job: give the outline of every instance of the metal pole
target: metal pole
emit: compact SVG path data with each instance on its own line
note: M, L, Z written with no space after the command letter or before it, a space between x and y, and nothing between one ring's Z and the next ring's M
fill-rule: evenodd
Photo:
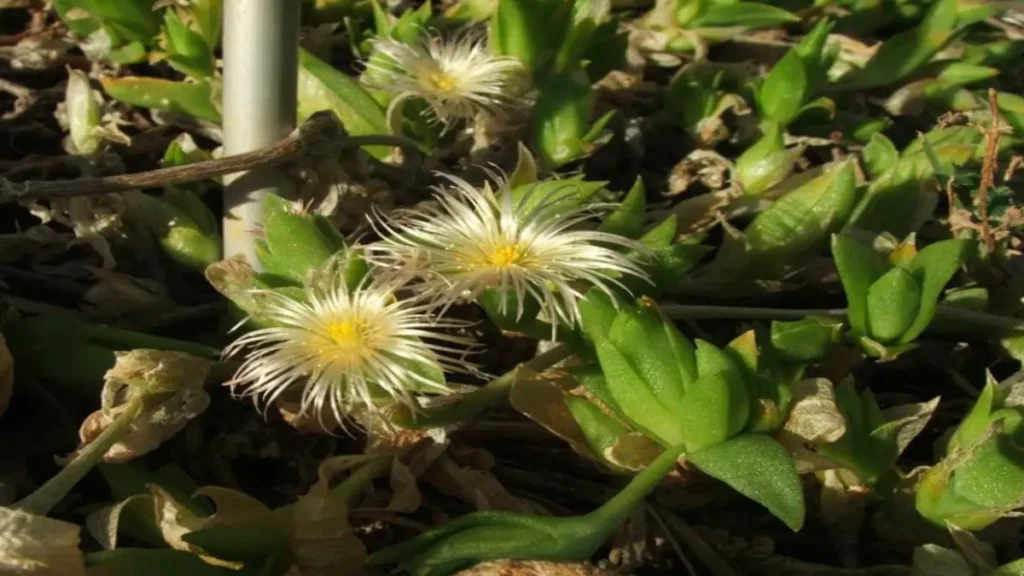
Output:
M301 2L297 0L224 0L223 50L224 62L222 107L225 156L248 152L274 143L288 135L296 125L297 95L298 38ZM243 253L254 267L258 267L254 247L255 234L261 223L260 213L262 200L270 192L289 198L294 196L294 184L285 173L273 168L263 168L225 177L224 257Z

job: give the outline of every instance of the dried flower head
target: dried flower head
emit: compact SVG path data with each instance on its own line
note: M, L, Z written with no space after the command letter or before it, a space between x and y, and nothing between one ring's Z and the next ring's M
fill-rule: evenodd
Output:
M625 275L647 278L637 263L616 248L626 248L643 251L642 244L618 235L585 229L584 222L610 208L609 204L572 202L574 182L566 182L565 187L536 185L516 199L506 180L499 180L497 193L488 184L479 189L458 177L443 175L451 186L436 188L436 205L399 212L387 217L377 216L374 226L384 239L368 247L369 258L380 266L396 270L413 267L422 281L422 287L432 301L445 306L461 298L472 299L489 290L515 297L517 318L521 318L528 298L536 299L548 320L574 326L579 318L577 302L593 286L610 294L612 286L623 286L619 278ZM507 307L510 297L500 300Z
M376 54L368 63L367 82L376 88L390 92L399 97L412 97L424 100L438 119L445 123L459 119L471 119L479 113L498 115L514 103L524 69L519 61L512 57L496 55L488 51L484 38L473 34L460 34L448 39L427 35L417 44L407 44L391 38L378 39L374 43Z
M466 372L475 368L464 358L473 346L470 339L446 333L440 330L463 328L465 324L455 320L437 319L429 314L429 305L395 298L391 284L366 281L354 290L349 289L340 275L335 275L320 285L307 286L303 295L297 298L280 292L265 292L261 319L271 321L274 326L253 331L240 337L225 350L227 356L245 352L245 360L228 385L242 389L241 394L269 404L287 390L301 390L300 415L313 415L324 424L323 415L330 414L339 425L349 422L360 412L376 412L378 401L391 399L416 411L415 392L448 393L443 371Z

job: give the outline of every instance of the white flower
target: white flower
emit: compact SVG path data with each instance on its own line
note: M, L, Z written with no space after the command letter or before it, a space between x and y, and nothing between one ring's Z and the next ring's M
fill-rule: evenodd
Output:
M569 180L564 186L535 185L515 201L506 181L500 180L497 194L487 185L479 189L459 178L442 174L452 186L436 188L436 205L414 210L396 212L394 217L379 217L374 224L383 239L367 247L369 257L375 264L398 271L403 267L416 269L428 297L438 304L447 305L461 298L472 299L489 290L516 297L516 317L522 319L524 302L531 297L540 304L542 314L554 323L559 320L570 326L579 321L578 302L588 288L595 287L609 294L613 285L623 287L620 278L624 275L648 278L631 258L616 248L644 251L642 244L621 236L582 228L584 222L611 207L607 204L567 202L574 197L571 188L578 185ZM505 314L510 298L502 298L501 313Z
M465 372L473 370L473 365L463 359L473 346L470 339L444 333L439 330L463 328L467 324L454 320L436 319L428 314L429 305L396 299L389 285L377 282L364 283L354 290L349 290L340 274L332 276L322 287L307 287L302 297L297 298L278 292L264 292L261 319L269 320L274 326L253 331L239 338L224 351L228 355L246 352L244 362L228 384L259 401L271 403L288 389L301 388L300 415L314 415L322 422L323 413L333 415L337 423L344 424L360 411L374 412L383 394L415 411L417 407L414 396L416 392L448 393L443 371Z
M483 38L472 34L461 34L446 40L428 35L419 44L410 45L391 38L377 39L373 45L377 54L368 61L367 83L379 89L393 93L398 97L413 97L423 99L441 122L459 119L471 119L481 112L494 116L513 104L524 69L519 61L512 57L495 55L488 51Z

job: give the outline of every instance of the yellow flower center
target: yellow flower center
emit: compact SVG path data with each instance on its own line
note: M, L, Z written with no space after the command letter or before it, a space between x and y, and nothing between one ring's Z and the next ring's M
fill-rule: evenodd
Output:
M426 78L426 84L436 91L448 93L453 92L457 86L456 80L448 73L439 71L431 74Z
M519 263L523 255L518 245L506 245L491 252L488 257L489 264L498 268L505 268Z
M328 323L326 327L326 332L337 346L351 349L355 349L361 347L363 343L363 326L359 322L349 319Z

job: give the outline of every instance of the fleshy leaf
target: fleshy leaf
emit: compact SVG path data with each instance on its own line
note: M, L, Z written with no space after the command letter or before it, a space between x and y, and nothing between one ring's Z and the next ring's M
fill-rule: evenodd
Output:
M795 465L790 455L778 442L767 436L749 433L687 455L686 459L705 473L724 482L745 496L761 504L794 531L799 531L803 526L805 514L804 496Z

